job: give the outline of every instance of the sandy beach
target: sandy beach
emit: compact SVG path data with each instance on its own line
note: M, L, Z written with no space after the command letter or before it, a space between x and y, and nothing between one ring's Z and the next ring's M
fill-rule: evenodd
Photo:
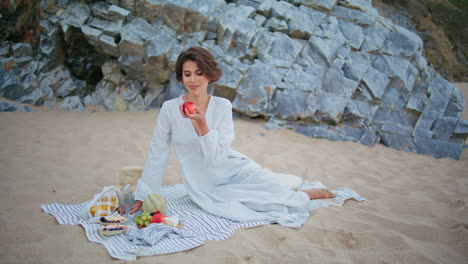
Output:
M350 187L369 200L363 202L349 201L342 207L321 208L311 212L311 217L299 231L273 224L239 231L229 239L221 241L209 241L201 247L173 254L139 258L138 263L246 263L466 263L468 256L468 157L466 148L460 160L440 159L394 150L381 145L369 147L349 142L335 142L307 137L285 129L270 131L263 128L264 121L235 119L236 139L232 146L273 171L293 173L309 181L320 181L329 188ZM88 242L81 226L59 225L55 219L41 210L39 205L51 203L75 204L87 201L104 186L118 184L119 167L128 166L143 166L158 111L136 112L111 112L89 109L84 112L70 112L60 109L49 110L44 108L36 112L0 113L0 164L2 178L0 197L6 203L0 215L1 240L0 249L0 263L124 263L110 257L103 245ZM181 183L176 158L172 155L164 185ZM468 84L460 84L467 101ZM466 109L462 117L468 119Z

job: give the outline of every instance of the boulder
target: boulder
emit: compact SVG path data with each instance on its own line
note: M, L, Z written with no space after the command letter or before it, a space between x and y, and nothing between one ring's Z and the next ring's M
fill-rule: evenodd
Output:
M70 96L65 98L64 99L63 101L60 105L60 107L65 109L69 111L83 111L85 110L85 106L83 100L83 99L78 96Z

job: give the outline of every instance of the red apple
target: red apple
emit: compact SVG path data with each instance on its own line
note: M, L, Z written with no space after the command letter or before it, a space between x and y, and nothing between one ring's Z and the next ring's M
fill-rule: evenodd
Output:
M190 114L194 114L196 111L196 105L192 102L185 102L182 107L183 107L184 111L187 110Z
M164 223L165 219L165 217L162 213L158 212L159 213L154 214L151 220L151 223Z

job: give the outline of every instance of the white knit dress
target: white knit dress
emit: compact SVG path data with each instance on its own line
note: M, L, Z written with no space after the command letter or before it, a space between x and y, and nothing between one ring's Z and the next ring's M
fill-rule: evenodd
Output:
M229 100L211 95L205 115L210 131L204 136L197 135L190 119L182 117L178 106L183 103L182 97L166 101L160 111L141 179L138 182L134 199L143 201L147 195L160 192L161 183L166 170L170 152L170 144L172 144L179 161L184 185L192 201L211 214L237 221L245 221L264 220L281 224L285 226L299 228L310 217L306 207L310 201L306 193L293 191L286 186L278 184L271 176L271 172L263 168L251 159L231 148L231 144L235 136L232 115L232 106Z

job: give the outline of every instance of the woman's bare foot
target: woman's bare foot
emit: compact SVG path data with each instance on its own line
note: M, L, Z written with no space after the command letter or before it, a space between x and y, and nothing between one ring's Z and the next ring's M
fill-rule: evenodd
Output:
M306 190L300 190L307 194L311 200L314 199L323 199L332 198L336 197L336 195L330 191L326 189L308 189Z

